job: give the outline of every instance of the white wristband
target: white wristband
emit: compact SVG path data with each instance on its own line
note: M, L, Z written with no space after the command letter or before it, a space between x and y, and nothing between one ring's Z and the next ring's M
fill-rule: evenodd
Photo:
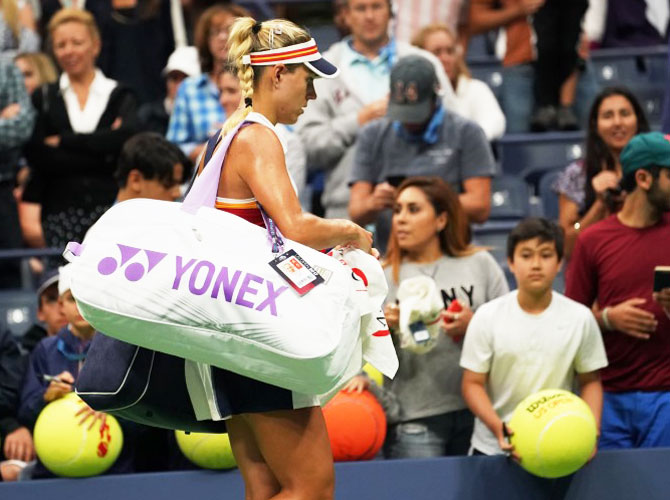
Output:
M601 317L604 325L607 330L611 330L613 329L608 317L609 307L605 307L602 311Z

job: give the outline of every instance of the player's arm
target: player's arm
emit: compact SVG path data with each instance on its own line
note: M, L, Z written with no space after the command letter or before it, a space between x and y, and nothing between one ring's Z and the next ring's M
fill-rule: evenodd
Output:
M243 181L248 185L255 197L286 237L316 249L321 249L351 243L369 252L371 246L371 234L353 222L342 219L328 220L303 212L286 170L284 154L278 139L273 131L262 125L252 125L240 131L232 143L227 156L235 161L236 171Z
M603 402L603 390L599 371L592 371L594 372L589 372L577 374L580 387L580 396L587 404L591 410L595 418L599 436L600 432L600 426Z
M513 446L506 441L502 428L503 422L496 412L486 391L487 373L478 373L464 368L462 380L462 394L466 403L475 416L481 420L496 437L502 450L505 451L513 451Z

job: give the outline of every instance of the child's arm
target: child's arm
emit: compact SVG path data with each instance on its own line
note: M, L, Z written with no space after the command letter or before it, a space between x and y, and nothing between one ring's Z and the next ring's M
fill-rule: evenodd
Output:
M595 418L598 435L600 434L600 428L603 400L603 391L599 371L592 371L594 372L589 372L578 374L578 381L579 379L581 397L587 404L591 410Z
M520 458L513 452L514 446L508 443L503 433L503 423L493 407L490 399L486 391L487 373L478 373L464 368L462 382L462 393L465 401L470 409L488 428L497 438L500 448L505 452L511 452L516 459ZM509 434L513 434L513 431L508 426Z

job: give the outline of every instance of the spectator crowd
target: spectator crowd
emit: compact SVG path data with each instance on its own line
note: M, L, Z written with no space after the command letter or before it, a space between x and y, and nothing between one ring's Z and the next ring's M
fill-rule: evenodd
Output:
M384 458L513 453L506 426L517 403L532 393L549 387L577 391L590 407L599 425L598 449L670 446L670 288L653 289L654 268L670 264L670 135L654 131L635 89L619 85L598 89L589 75L592 50L668 45L668 1L583 0L334 0L332 25L339 38L323 54L341 70L338 78L314 80L315 95L296 123L275 127L285 147L285 163L304 209L329 218L348 218L372 230L390 288L384 311L401 361L398 375L381 386L362 372L344 390L372 390L384 407L388 423ZM235 20L253 13L233 3L144 0L67 1L61 0L0 0L0 250L64 248L70 240L81 242L89 228L111 205L139 197L178 202L202 160L208 142L243 103L247 82L228 59L228 35ZM51 476L37 458L31 430L44 406L72 391L96 331L80 315L69 287L69 271L59 256L26 260L0 259L0 291L22 288L27 278L36 291L37 322L20 338L0 330L0 477L5 481ZM507 133L562 131L584 129L584 155L565 167L551 187L560 207L555 221L540 217L523 218L508 235L504 259L495 259L487 247L478 243L474 228L490 219L494 181L501 174L495 145ZM126 446L111 474L188 468L170 432L122 420ZM436 342L425 352L415 346L402 308L418 307L406 292L418 283L436 290L439 306L429 329ZM468 68L468 49L473 38L497 43L504 86L497 92ZM565 294L557 291L556 278L566 274ZM666 96L665 125L670 124L670 96Z

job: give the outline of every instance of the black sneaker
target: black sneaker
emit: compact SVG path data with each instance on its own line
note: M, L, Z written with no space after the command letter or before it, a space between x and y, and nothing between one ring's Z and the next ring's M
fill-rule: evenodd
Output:
M562 106L557 110L556 120L558 129L564 131L579 130L579 124L578 119L573 110L569 107Z
M557 129L557 111L554 106L548 105L550 106L544 106L536 109L531 118L530 129L534 132L542 132Z

